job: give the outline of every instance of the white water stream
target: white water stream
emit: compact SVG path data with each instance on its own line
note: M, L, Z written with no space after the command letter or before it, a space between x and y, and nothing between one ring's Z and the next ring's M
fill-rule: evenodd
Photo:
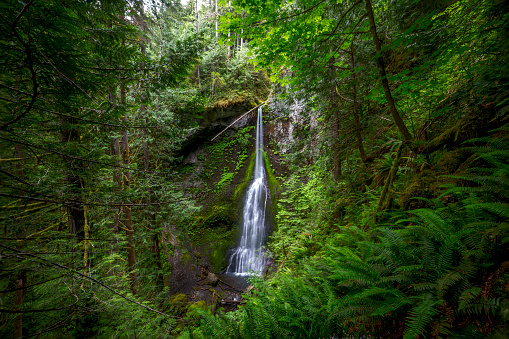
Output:
M258 114L256 130L255 156L254 179L249 188L244 202L242 232L240 243L232 255L226 272L242 276L253 274L261 274L265 263L262 247L265 237L265 214L268 195L263 157L263 134L262 105L258 109Z

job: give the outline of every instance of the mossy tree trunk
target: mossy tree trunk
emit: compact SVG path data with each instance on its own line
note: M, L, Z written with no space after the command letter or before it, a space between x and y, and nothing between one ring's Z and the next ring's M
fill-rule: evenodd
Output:
M359 108L357 94L357 73L354 71L352 74L352 87L353 109L353 115L355 126L357 144L360 154L362 162L366 162L366 154L364 148L362 139L360 122L359 115ZM350 54L350 58L352 70L355 70L354 44L353 40L351 44Z
M332 134L333 162L333 173L334 181L339 182L342 172L341 164L340 147L339 120L340 120L338 106L337 93L334 85L331 89L330 107L332 114L332 122L331 130Z
M403 137L404 141L408 143L412 142L413 138L408 130L397 109L392 95L386 73L385 64L383 57L380 40L379 40L376 28L373 10L370 0L365 0L365 5L370 25L370 30L377 55L377 65L385 97L387 101L387 105L395 123Z
M377 207L377 213L383 210L385 206L389 206L393 195L390 194L388 200L386 198L388 193L390 189L393 185L399 166L403 145L400 145L396 153L396 156L394 160L388 175L385 182ZM386 201L387 200L387 204Z

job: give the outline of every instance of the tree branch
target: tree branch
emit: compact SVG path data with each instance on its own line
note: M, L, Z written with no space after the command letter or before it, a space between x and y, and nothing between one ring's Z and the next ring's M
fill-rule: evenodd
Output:
M34 0L30 0L27 4L25 4L22 10L15 19L11 25L11 30L13 30L14 31L18 21L20 20L23 15L28 9L32 4Z
M19 115L10 121L7 122L0 126L0 131L4 130L10 125L17 122L27 114L31 109L35 103L37 99L38 93L38 85L36 75L34 68L34 60L30 46L29 42L25 43L16 31L15 27L17 22L24 12L26 11L33 1L33 0L26 4L21 12L15 20L11 26L12 33L13 33L23 46L25 50L28 64L27 67L29 70L31 76L32 86L32 94L25 93L31 96L31 99L29 103L24 112Z
M323 0L307 9L306 9L303 11L289 16L284 18L280 18L270 21L262 22L256 25L257 26L265 25L268 24L289 19L294 17L299 16L306 13L311 11L315 8L322 4L323 3L327 1L325 0Z

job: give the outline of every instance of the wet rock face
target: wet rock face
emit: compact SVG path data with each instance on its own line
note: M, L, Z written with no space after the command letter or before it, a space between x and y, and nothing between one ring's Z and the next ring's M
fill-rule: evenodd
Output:
M282 154L291 153L293 145L298 137L297 134L300 129L315 128L318 124L314 112L307 107L305 99L298 99L290 97L283 100L272 97L268 100L267 108L269 112L270 121L267 127L267 139L277 144L278 151Z
M287 153L291 151L291 147L295 140L296 127L299 125L306 124L303 118L305 111L305 105L303 100L297 101L270 99L268 106L272 118L268 127L269 139L277 143L279 147L279 151L283 154Z

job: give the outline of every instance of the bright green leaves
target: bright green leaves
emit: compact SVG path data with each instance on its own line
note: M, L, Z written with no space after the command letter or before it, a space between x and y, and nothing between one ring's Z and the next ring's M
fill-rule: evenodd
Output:
M336 24L335 15L328 2L312 0L286 3L275 1L251 1L247 2L241 1L233 3L233 7L237 14L230 13L222 18L222 32L226 33L229 31L239 33L240 28L244 28L244 36L250 40L250 46L258 56L255 63L259 67L272 67L279 70L288 69L298 73L309 70L309 66L321 60L327 60L334 56L334 53L327 56L314 53L317 41L333 29ZM279 78L276 74L273 79L277 80ZM316 55L310 57L311 53Z

